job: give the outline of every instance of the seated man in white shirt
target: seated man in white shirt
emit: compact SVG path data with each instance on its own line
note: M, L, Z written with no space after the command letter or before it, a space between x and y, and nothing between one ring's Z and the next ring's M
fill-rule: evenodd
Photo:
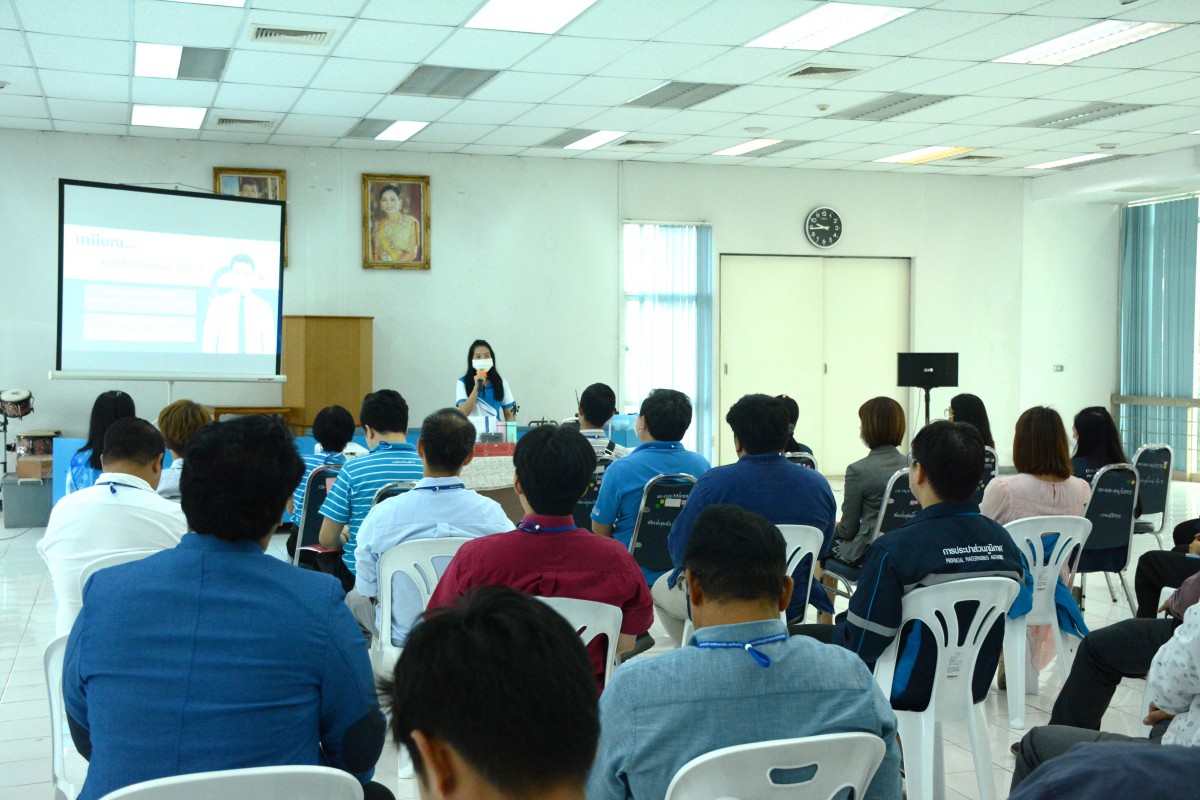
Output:
M85 567L102 557L129 551L163 550L175 547L188 529L181 506L157 495L164 455L164 439L151 423L135 416L116 421L108 430L104 438L101 460L104 470L94 485L66 496L53 508L44 537L36 545L50 571L57 601L56 637L68 634L82 606L80 576Z
M614 458L622 457L631 451L627 448L616 444L603 429L616 412L616 399L614 391L607 385L602 383L595 383L588 386L579 398L578 412L580 432L592 445L598 457L605 455Z
M382 502L368 513L358 533L355 587L359 594L374 601L379 595L378 568L381 555L403 542L419 539L454 537L477 538L481 536L511 530L513 526L497 502L466 488L459 476L463 468L472 460L476 434L474 424L456 408L445 408L431 414L423 422L416 448L423 464L423 477L412 490ZM391 642L402 647L415 618L424 610L416 587L405 576L397 575L392 580L392 601ZM376 628L382 630L383 621L377 615ZM446 564L435 564L440 572Z

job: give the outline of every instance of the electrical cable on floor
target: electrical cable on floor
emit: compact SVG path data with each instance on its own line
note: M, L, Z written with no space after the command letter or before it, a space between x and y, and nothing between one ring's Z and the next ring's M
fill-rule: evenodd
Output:
M4 542L13 540L20 537L29 532L33 528L26 528L21 532L9 537L0 538L0 542Z

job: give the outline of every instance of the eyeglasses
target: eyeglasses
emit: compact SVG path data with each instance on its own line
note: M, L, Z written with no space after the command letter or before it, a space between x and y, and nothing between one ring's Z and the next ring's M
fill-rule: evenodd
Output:
M914 457L911 453L907 455L907 460L908 468L911 469L915 465L919 463Z
M951 408L947 407L944 411L945 418L948 420L953 420L953 412Z

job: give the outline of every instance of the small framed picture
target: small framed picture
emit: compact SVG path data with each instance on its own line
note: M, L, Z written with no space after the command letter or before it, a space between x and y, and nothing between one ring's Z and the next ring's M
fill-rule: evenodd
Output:
M430 219L429 196L430 178L426 176L362 174L362 193L363 269L430 269Z
M286 170L279 170L233 167L213 167L214 193L222 195L232 195L250 198L286 201ZM287 240L285 219L283 265L287 267Z

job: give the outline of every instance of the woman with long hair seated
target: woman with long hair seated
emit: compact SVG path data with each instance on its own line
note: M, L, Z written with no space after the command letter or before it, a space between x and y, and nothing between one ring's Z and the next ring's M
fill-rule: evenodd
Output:
M66 494L92 486L102 472L101 459L105 434L113 423L119 419L136 416L135 404L131 396L120 390L112 390L101 393L95 400L91 412L86 443L71 457L66 484Z
M961 393L951 399L947 417L951 422L966 422L973 425L980 432L985 446L994 449L995 445L986 408L983 402L978 396L967 393Z

